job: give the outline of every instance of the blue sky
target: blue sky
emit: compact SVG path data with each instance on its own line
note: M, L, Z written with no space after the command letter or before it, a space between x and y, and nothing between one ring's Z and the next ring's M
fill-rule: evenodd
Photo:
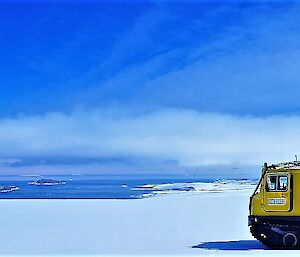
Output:
M299 77L300 59L300 3L295 1L253 1L0 1L0 52L1 60L0 93L0 161L2 172L29 172L33 170L70 171L76 169L88 172L119 171L139 171L168 170L179 171L213 165L244 166L258 164L264 160L280 161L293 156L298 149L289 145L283 149L276 144L279 140L282 146L285 142L294 143L298 135L300 103Z

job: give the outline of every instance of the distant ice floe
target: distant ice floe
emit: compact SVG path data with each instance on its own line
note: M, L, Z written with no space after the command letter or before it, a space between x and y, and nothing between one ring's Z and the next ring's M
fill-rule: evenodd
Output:
M12 185L8 186L0 186L0 193L8 193L19 189L19 187Z
M55 180L51 179L39 179L41 180L33 181L28 182L29 185L44 186L61 185L63 185L67 183L64 181Z
M253 190L258 182L254 180L223 180L225 179L219 180L219 179L212 182L201 182L181 183L159 184L149 184L138 186L131 190L139 190L148 191L146 190L152 191L147 194L142 195L145 197L153 196L159 194L165 194L184 193L188 192L199 193L218 193L230 191Z

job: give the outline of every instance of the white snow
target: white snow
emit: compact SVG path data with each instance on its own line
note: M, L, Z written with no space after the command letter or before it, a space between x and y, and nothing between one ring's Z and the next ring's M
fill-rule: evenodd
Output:
M0 212L0 255L13 255L22 254L39 256L44 255L100 255L104 256L113 255L154 255L159 256L168 255L173 256L177 255L234 256L244 255L249 256L298 256L300 252L296 251L275 251L266 249L259 243L253 239L247 226L248 202L254 186L250 189L247 184L243 190L225 190L218 193L201 193L189 192L176 194L160 195L151 198L132 200L0 200Z
M155 194L185 193L185 195L187 190L194 193L213 193L231 191L250 189L252 190L255 186L257 182L250 180L217 180L217 181L210 183L201 182L185 183L160 184L149 184L138 186L132 190L151 190Z

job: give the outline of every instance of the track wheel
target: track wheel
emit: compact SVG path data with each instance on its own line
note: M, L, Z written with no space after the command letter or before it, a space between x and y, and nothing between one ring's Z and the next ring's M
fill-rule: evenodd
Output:
M298 239L296 234L292 232L287 232L283 237L283 243L286 248L291 249L296 247L298 243Z

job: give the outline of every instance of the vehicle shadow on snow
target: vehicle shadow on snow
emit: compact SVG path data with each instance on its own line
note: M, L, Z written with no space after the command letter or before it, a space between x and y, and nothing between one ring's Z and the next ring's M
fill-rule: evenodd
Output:
M192 246L192 248L197 248L211 250L238 250L242 251L251 250L269 250L269 248L268 248L263 245L258 241L254 240L241 240L237 241L225 241L209 242L205 242L198 245Z

